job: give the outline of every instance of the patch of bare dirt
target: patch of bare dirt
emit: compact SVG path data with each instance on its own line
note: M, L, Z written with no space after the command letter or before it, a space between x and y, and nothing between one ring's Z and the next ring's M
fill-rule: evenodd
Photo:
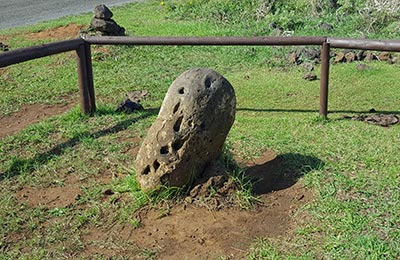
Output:
M251 210L243 210L232 208L223 208L219 210L210 210L206 207L201 207L187 202L165 208L143 210L139 215L140 220L140 228L135 228L129 224L119 225L107 230L100 227L87 227L82 238L85 248L81 253L83 257L92 255L96 253L108 258L122 256L129 257L133 259L142 259L137 250L141 249L156 255L154 259L214 259L221 256L230 257L230 259L243 259L250 245L258 237L276 238L290 236L295 223L294 215L300 207L310 202L313 198L313 194L290 176L282 176L280 172L284 172L282 161L271 151L266 151L263 155L256 159L246 163L248 167L247 173L258 180L258 191L260 195L261 203ZM121 247L105 247L104 244L115 245L122 241L130 245L135 245L136 254L132 255L132 249Z
M80 240L84 246L82 250L74 252L74 257L88 258L98 256L106 258L121 257L132 259L215 259L222 256L232 259L244 259L251 244L258 238L286 239L291 237L297 224L296 215L298 209L313 200L313 194L298 182L296 174L290 172L285 164L285 160L298 160L305 159L298 155L277 156L273 151L266 150L261 156L250 161L237 161L247 168L246 172L255 182L255 191L260 197L261 202L252 209L248 210L242 210L235 208L224 207L219 210L215 210L186 201L172 205L162 205L157 208L147 207L130 217L140 219L140 226L136 228L128 223L118 223L111 225L93 225L87 224L80 229ZM81 193L81 188L85 181L74 174L65 174L61 186L59 182L45 188L29 187L22 188L17 194L17 199L31 207L44 206L48 208L56 208L69 207L74 204ZM135 157L141 140L137 137L121 137L121 142L129 142L135 144L125 148L122 152ZM111 190L105 190L102 197L117 196L113 203L119 203L123 207L131 200L127 194L116 194ZM111 182L111 173L105 172L94 177L99 184ZM101 218L107 218L108 214L105 208Z
M57 185L44 188L29 187L25 187L17 193L17 199L21 202L23 202L32 207L44 206L48 208L62 208L71 206L80 195L81 193L80 187L82 183L77 175L68 175L63 182Z
M163 205L158 208L145 208L132 217L140 218L140 226L136 228L127 223L104 226L95 226L88 224L81 229L80 240L84 246L83 250L74 252L74 257L91 257L95 255L108 258L117 257L126 257L130 259L144 259L150 255L155 259L213 259L223 256L233 259L241 259L245 258L248 248L254 240L261 237L268 238L283 239L293 235L293 229L296 224L295 214L300 207L310 202L313 198L312 193L295 180L292 175L283 173L288 172L284 165L284 160L272 151L267 150L259 158L246 162L242 162L247 169L246 173L256 180L257 191L260 195L261 203L251 210L243 210L225 207L219 210L211 210L186 201L175 205ZM76 174L65 174L61 181L44 188L32 187L25 187L17 192L17 199L31 207L43 206L49 208L71 207L82 192L81 188L87 180L79 178ZM121 151L134 156L141 140L135 136L120 140L136 144ZM99 184L110 183L112 173L105 172L94 177ZM123 206L130 201L125 194L120 194L114 203L119 203ZM103 191L103 197L115 194L111 189ZM102 218L107 218L107 212L103 212ZM50 223L44 222L43 228ZM15 238L10 236L10 241Z
M89 179L89 177L82 178L75 174L65 174L65 176L48 187L35 187L27 186L18 191L16 196L17 200L28 205L28 206L33 207L43 206L47 208L63 208L72 206L80 197L82 194L81 188ZM113 178L112 174L108 172L104 172L96 175L96 184L103 185L111 183ZM103 194L108 195L109 190L105 190Z
M75 38L79 36L79 34L80 30L84 28L84 25L74 24L70 24L68 25L59 27L52 29L42 31L28 34L27 33L26 38L30 40L51 39L61 40L66 39Z
M0 126L1 124L0 133L0 139L5 137L16 133L30 125L39 122L48 117L60 114L72 108L76 104L71 100L66 100L64 103L53 105L34 104L30 105L24 105L18 112L8 115L0 117Z

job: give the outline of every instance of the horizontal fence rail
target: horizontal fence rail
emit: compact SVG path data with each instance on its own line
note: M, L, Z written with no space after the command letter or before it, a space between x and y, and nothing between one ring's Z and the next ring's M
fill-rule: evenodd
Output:
M398 40L374 40L360 39L338 38L327 38L327 43L329 43L332 49L333 48L353 49L364 50L389 51L400 52L400 41Z
M204 46L209 45L215 45L219 46L223 45L228 46L228 45L235 46L243 45L252 46L271 46L273 45L277 46L310 45L320 45L326 41L326 37L128 37L106 36L99 37L85 37L82 39L91 44L102 44L125 45L202 45Z
M51 43L35 46L13 50L5 52L0 55L0 67L4 67L15 64L31 60L48 56L65 52L76 50L81 45L85 44L84 40L80 38L70 40Z
M77 55L78 80L80 92L80 100L82 112L86 114L93 114L96 110L90 44L115 45L170 45L209 46L296 46L301 45L305 46L310 45L321 46L321 66L320 89L320 107L319 111L322 116L326 117L328 112L328 96L330 53L331 48L386 51L400 52L400 40L377 40L305 36L285 37L120 37L107 36L97 37L82 36L81 38L51 43L9 51L0 54L0 68L30 60L69 51L76 51Z

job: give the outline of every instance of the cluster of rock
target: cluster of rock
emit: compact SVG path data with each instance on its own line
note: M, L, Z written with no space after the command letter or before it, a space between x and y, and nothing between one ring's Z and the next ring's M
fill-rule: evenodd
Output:
M372 61L374 60L387 62L391 64L398 62L398 56L394 56L389 52L381 52L377 54L370 51L366 51L362 50L358 51L350 50L344 50L337 53L331 53L332 62L333 64L340 63L345 63L365 61ZM288 63L301 66L305 69L306 73L303 77L303 79L311 81L317 79L317 74L312 73L315 64L319 64L321 61L321 53L320 49L302 48L288 54L287 57ZM363 70L369 68L364 64L358 64L357 69Z
M103 4L95 7L94 12L93 10L94 16L91 21L90 26L90 30L92 30L97 34L95 35L104 36L124 36L125 34L125 29L117 24L112 18L113 14L109 8Z
M393 55L389 52L374 53L370 51L366 51L362 50L358 51L350 50L344 50L337 53L331 53L331 58L334 58L333 63L338 63L360 61L371 61L375 60L388 62L391 63L395 63L398 61L398 57ZM302 48L288 54L287 59L290 64L308 66L311 64L319 64L321 61L321 54L320 49L316 49Z
M315 70L314 69L314 64L319 64L321 61L321 50L319 49L302 48L300 49L295 50L297 51L292 52L287 55L287 58L290 64L299 65L303 67L305 69L306 73L303 77L303 79L310 81L316 80L317 79L317 75L311 71Z
M362 50L357 52L356 51L348 50L343 50L345 51L338 52L335 56L334 64L335 63L349 62L360 61L371 61L375 60L382 61L390 63L396 63L398 59L395 55L394 57L390 52L382 52L378 54L372 53L374 52L366 51Z
M315 64L319 64L321 61L321 51L320 49L302 48L301 49L297 49L296 51L289 53L287 57L289 64L300 65L305 63L310 64L308 63Z
M138 110L142 110L144 109L142 105L140 103L141 100L146 99L150 95L148 91L144 90L140 90L142 91L136 91L128 92L125 97L125 98L119 105L116 110L116 112L123 112L127 114L131 113Z
M149 190L164 186L170 186L181 187L193 184L195 180L204 177L204 170L219 158L227 135L234 121L236 108L236 100L234 90L230 83L223 76L212 70L203 68L186 71L175 80L170 87L163 101L158 117L149 130L141 146L136 159L136 165L137 179L142 189Z
M344 116L345 119L350 119L358 121L363 121L370 124L379 125L384 127L388 127L392 125L397 124L399 123L399 119L397 115L393 114L374 114L372 115L361 115L350 117L352 116Z

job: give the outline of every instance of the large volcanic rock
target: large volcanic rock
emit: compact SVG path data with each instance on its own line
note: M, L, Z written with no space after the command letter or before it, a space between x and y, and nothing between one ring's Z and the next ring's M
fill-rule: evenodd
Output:
M203 68L188 70L178 77L171 85L166 95L157 118L150 128L137 156L136 165L137 179L143 189L147 190L156 188L162 185L182 187L190 184L201 175L207 165L219 158L227 135L234 121L235 115L236 100L233 87L223 76L212 70Z

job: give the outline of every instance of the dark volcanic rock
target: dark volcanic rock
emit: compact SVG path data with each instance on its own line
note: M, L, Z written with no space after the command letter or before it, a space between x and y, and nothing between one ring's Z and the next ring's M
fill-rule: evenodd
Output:
M175 80L170 87L165 97L158 116L156 120L150 128L136 158L136 166L137 178L142 188L146 190L153 189L163 185L180 187L191 184L195 179L200 177L206 167L220 157L226 137L234 121L236 101L234 90L230 83L221 75L212 70L203 68L186 71Z
M360 50L357 54L357 60L359 61L363 61L365 58L366 57L365 52L364 50Z
M107 20L99 19L94 17L91 21L91 26L95 31L100 32L101 35L116 36L124 36L125 34L125 30L122 26L121 28L113 19Z
M5 51L9 51L9 46L1 42L0 43L0 51L4 51L5 53Z
M111 17L113 16L112 12L104 5L99 5L97 6L96 6L93 12L94 13L94 17L92 19L90 24L90 28L94 30L98 35L109 36L124 36L125 34L125 29L117 24Z
M113 14L109 8L103 4L101 5L96 6L93 12L94 13L94 17L99 19L108 20L112 18Z
M313 73L308 73L304 75L303 78L304 79L310 81L318 80L317 79L317 75Z
M128 114L138 110L142 110L144 109L142 105L139 103L135 101L133 101L128 98L121 103L116 110L116 112L124 112Z
M379 125L385 127L399 123L399 118L394 114L377 114L373 115L361 115L353 117L344 116L346 117L344 118L350 118L353 120L359 121L363 121L370 124Z

